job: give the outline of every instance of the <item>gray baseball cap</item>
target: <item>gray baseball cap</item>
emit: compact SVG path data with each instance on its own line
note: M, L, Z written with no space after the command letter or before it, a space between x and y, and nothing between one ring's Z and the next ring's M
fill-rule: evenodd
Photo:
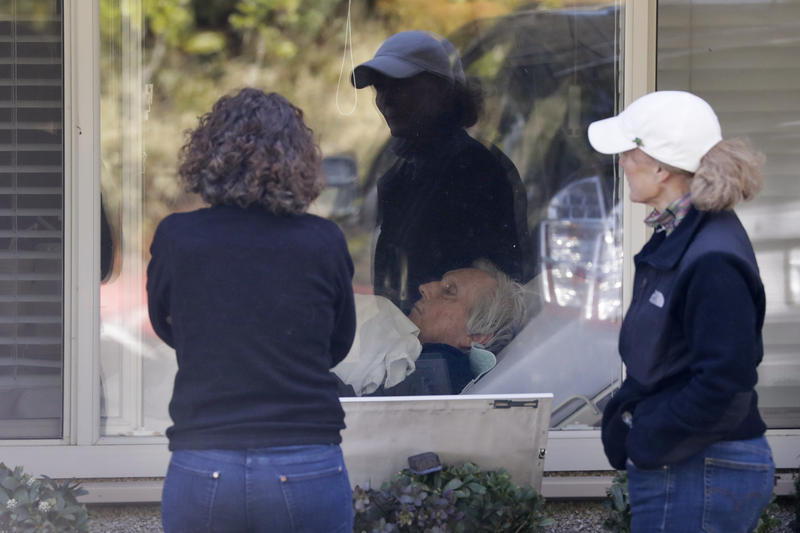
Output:
M374 84L376 72L392 78L409 78L425 71L451 81L463 83L465 78L460 58L454 46L444 38L431 32L412 30L398 33L388 38L380 47L372 59L356 67L351 75L351 81L356 88L361 88Z

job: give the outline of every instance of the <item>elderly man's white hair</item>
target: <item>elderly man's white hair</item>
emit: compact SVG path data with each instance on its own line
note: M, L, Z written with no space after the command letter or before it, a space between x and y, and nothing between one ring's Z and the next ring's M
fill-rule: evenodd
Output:
M525 300L523 287L497 268L493 263L486 259L478 259L473 263L472 267L487 273L495 280L496 284L494 290L487 291L479 296L470 312L467 322L467 331L470 335L477 334L492 334L491 339L485 344L485 348L497 354L502 349L516 336L524 324L526 312Z

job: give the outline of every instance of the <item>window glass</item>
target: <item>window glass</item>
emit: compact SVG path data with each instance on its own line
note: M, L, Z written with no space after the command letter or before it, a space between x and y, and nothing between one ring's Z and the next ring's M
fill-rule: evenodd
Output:
M529 315L520 334L496 355L496 365L463 393L555 392L554 425L580 427L598 425L600 409L622 374L615 348L621 312L621 231L619 181L612 159L592 152L584 132L591 121L614 114L620 100L622 14L621 1L549 2L536 6L517 0L406 2L380 0L350 3L344 0L306 0L289 4L260 0L138 2L133 0L101 0L102 198L108 233L103 249L108 266L101 289L101 367L103 432L107 435L159 435L171 424L167 411L176 364L174 352L156 337L148 322L144 284L149 245L157 223L168 213L202 208L202 200L184 192L175 175L184 132L222 95L247 85L281 93L302 109L320 143L328 186L310 211L336 221L345 233L355 266L354 291L366 301L386 287L398 290L386 294L407 312L419 296L416 287L432 278L414 277L413 258L387 260L388 270L382 268L379 223L387 214L378 197L383 178L400 164L396 142L378 105L374 86L355 90L349 79L354 66L369 60L387 37L404 30L428 30L447 37L466 77L481 81L483 110L465 131L508 182L509 209L498 209L485 194L474 203L473 217L492 225L503 215L518 234L513 248L517 263L490 249L506 238L500 229L472 246L524 283ZM452 260L453 268L470 266L455 252L444 252L444 244L434 244L431 253ZM428 208L400 214L410 221L435 220ZM466 242L464 224L445 218L458 240ZM434 163L446 159L444 151L434 151ZM440 224L425 222L432 235ZM454 186L447 194L461 195L464 191ZM592 373L578 370L591 363Z
M759 368L759 409L770 427L800 427L800 309L798 305L798 262L797 247L800 240L800 188L797 173L800 163L797 140L800 135L800 75L797 59L800 48L800 0L769 1L757 0L712 1L660 0L658 6L657 87L661 90L690 90L705 99L717 110L725 138L745 136L766 156L764 188L756 200L739 205L737 211L752 240L767 295L766 321L763 329L765 357Z
M62 434L63 364L63 124L62 3L57 0L13 0L0 3L0 158L0 439L23 438L59 438Z

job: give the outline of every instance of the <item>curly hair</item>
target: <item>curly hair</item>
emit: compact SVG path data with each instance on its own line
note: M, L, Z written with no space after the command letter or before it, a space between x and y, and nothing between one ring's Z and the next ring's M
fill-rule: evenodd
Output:
M303 122L303 112L279 94L265 92L252 88L244 88L234 95L223 96L214 105L211 111L200 117L198 127L187 132L188 140L181 149L179 175L188 192L198 193L210 205L224 204L245 207L258 205L277 215L302 214L325 187L325 181L321 169L321 153L313 138L313 131Z
M711 148L701 160L700 166L689 182L692 202L700 211L716 211L731 210L739 201L752 199L761 189L763 182L761 168L765 159L763 154L754 150L746 139L737 138L721 141Z

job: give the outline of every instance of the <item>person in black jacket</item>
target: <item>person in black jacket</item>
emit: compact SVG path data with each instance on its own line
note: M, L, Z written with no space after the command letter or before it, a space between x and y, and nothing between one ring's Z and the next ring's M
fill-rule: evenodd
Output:
M353 339L355 323L352 284L353 266L343 234L334 223L304 212L324 187L319 150L300 110L279 95L249 88L222 98L200 120L183 149L179 173L189 192L199 193L211 207L168 216L158 225L152 244L147 283L150 320L157 335L176 350L178 368L169 409L173 424L167 431L172 455L164 486L162 513L165 532L228 531L271 532L327 532L352 530L353 513L349 481L339 445L345 418L330 369L346 356Z
M418 286L439 279L446 272L469 264L481 257L486 257L515 280L524 282L526 234L526 201L519 175L510 160L496 148L489 149L468 135L465 129L477 123L482 101L479 80L465 77L459 56L449 42L437 35L421 31L406 31L391 36L381 45L374 58L356 67L351 78L357 88L373 86L376 92L376 104L387 123L393 138L389 148L396 156L395 162L377 181L379 235L376 244L373 269L373 287L375 293L386 297L407 313L419 297Z
M631 200L654 208L645 221L656 231L634 260L636 269L632 301L621 327L619 350L628 372L624 383L603 411L602 441L611 466L628 471L633 533L656 532L723 531L729 533L752 531L772 494L774 465L757 404L757 367L763 358L762 332L765 310L765 295L752 245L732 207L741 200L753 197L761 187L760 158L744 140L722 140L720 124L712 108L695 94L679 91L662 91L643 96L615 117L590 124L588 135L593 147L604 154L621 153L620 162L629 184Z

